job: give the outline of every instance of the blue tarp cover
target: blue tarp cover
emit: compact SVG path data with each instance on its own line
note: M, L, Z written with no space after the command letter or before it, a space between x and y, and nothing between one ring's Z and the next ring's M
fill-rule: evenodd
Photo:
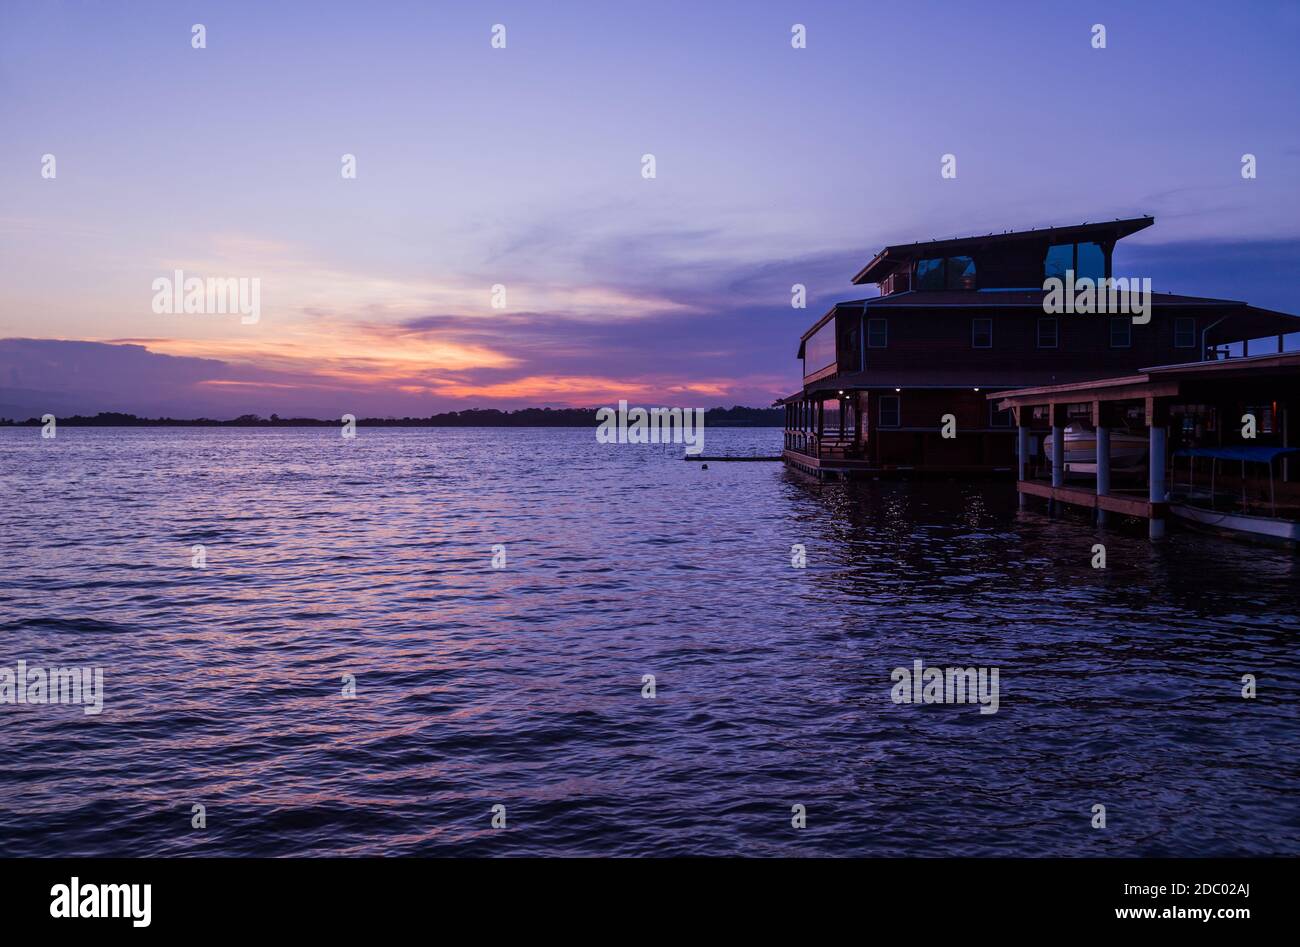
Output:
M1203 457L1229 460L1270 463L1276 456L1297 453L1300 448L1296 448L1243 445L1217 448L1203 448L1185 449L1177 451L1174 456L1179 457Z

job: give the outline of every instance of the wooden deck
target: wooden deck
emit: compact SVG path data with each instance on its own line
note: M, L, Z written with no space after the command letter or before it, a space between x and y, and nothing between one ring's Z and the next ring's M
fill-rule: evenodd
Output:
M876 477L942 476L979 476L1004 478L1013 472L1010 466L930 465L920 467L908 465L878 465L862 459L853 459L835 455L816 457L788 448L783 451L783 458L788 465L819 479L851 479L865 476Z
M1153 503L1143 495L1144 491L1131 491L1113 490L1110 494L1102 496L1097 495L1094 488L1071 486L1054 487L1048 482L1033 480L1018 480L1016 485L1019 492L1070 505L1144 518L1163 518L1167 507L1166 503Z

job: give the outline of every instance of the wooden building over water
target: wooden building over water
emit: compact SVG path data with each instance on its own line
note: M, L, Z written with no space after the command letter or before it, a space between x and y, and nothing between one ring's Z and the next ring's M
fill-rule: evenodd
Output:
M1219 353L1227 343L1270 337L1282 349L1282 335L1300 330L1300 319L1235 301L1159 293L1151 294L1149 321L1137 324L1131 315L1048 313L1044 280L1071 271L1078 280L1142 275L1113 273L1114 249L1119 240L1153 225L1152 217L1109 222L890 246L881 251L852 278L855 285L876 284L880 295L838 303L802 334L797 354L803 368L802 390L779 401L786 411L783 457L788 464L818 477L905 474L1009 474L1017 465L1017 435L1012 414L987 393L1073 383L1140 372L1143 366L1198 362ZM955 418L956 437L943 437L945 415Z

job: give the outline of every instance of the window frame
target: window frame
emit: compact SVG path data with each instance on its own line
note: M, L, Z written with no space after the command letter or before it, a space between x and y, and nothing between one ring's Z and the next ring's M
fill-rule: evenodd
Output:
M993 319L990 317L972 317L971 322L971 349L993 349ZM988 344L979 346L976 342L976 323L984 322L988 324Z
M1107 269L1107 255L1105 246L1097 241L1084 240L1074 242L1074 271L1076 280L1087 278L1096 281L1104 280L1108 276ZM1100 275L1086 274L1081 271L1080 264L1080 247L1085 245L1094 246L1101 255L1101 270Z
M979 268L973 256L962 254L944 257L944 291L965 292L974 290L976 286ZM972 285L968 288L957 284L965 278L964 273L967 268L973 270L970 277ZM961 274L954 276L952 272L954 261L964 261Z
M877 427L882 428L901 428L901 395L896 394L884 394L878 397L877 420ZM894 406L894 423L886 423L884 417L886 402L891 402Z
M1196 336L1196 318L1184 316L1182 317L1175 317L1173 321L1173 347L1181 349L1193 349L1197 347ZM1180 325L1187 325L1190 324L1189 335L1189 340L1184 344L1180 344L1179 339Z
M1273 434L1276 426L1276 419L1271 404L1255 405L1246 404L1243 406L1245 413L1254 414L1256 419L1257 434Z
M866 341L868 349L883 349L888 348L888 319L883 317L869 317L866 321ZM881 344L873 344L873 339L872 323L879 323L883 328L884 342Z
M1111 257L1106 244L1092 240L1077 240L1070 243L1050 244L1044 254L1042 264L1042 274L1044 279L1053 278L1065 279L1064 273L1054 275L1049 277L1047 270L1048 259L1053 249L1071 247L1070 261L1067 265L1067 269L1072 270L1075 276L1076 281L1086 277L1095 281L1105 279L1110 276ZM1102 271L1099 276L1081 273L1079 267L1079 245L1089 245L1097 247L1102 257L1101 261Z
M1060 348L1060 331L1059 318L1055 316L1042 316L1037 319L1036 326L1036 349L1043 349L1054 350ZM1053 327L1053 342L1049 345L1043 343L1043 336L1042 329L1044 325L1050 323Z
M946 290L946 276L947 266L946 257L928 257L917 260L913 267L912 285L914 290L930 292ZM936 262L939 264L937 268L939 276L939 285L937 289L927 287L924 282L924 278L921 271L922 264L931 264ZM934 272L933 266L927 273L925 277L933 278L930 274Z
M961 292L970 292L978 289L979 265L975 257L968 254L957 254L949 256L919 258L911 266L911 288L917 291L932 292L948 291ZM928 265L938 263L937 270L939 274L938 285L927 287L924 282L925 277L934 281L933 273L935 268L931 267L924 278L921 273L922 264ZM955 284L964 278L964 273L967 268L972 268L971 284L969 288ZM953 276L953 263L958 260L965 261L962 270L962 275Z
M1109 348L1114 349L1127 349L1132 348L1132 320L1130 316L1111 316L1108 324L1109 342ZM1122 323L1125 327L1125 337L1126 341L1122 344L1116 344L1115 337L1115 328L1117 323Z

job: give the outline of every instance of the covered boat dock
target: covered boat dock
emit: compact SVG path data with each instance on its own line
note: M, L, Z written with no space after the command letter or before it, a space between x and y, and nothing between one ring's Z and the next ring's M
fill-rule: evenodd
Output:
M1239 448L1253 454L1268 448L1273 507L1300 508L1300 463L1291 458L1291 446L1300 443L1297 416L1300 405L1300 351L1151 367L1129 375L1091 381L991 393L987 397L1002 410L1011 410L1017 434L1017 488L1023 508L1030 496L1094 510L1100 523L1111 513L1146 518L1151 539L1164 537L1172 487L1170 459L1176 453L1194 463L1196 452ZM1146 463L1118 479L1112 465L1111 432L1146 429ZM1067 464L1066 429L1072 426L1095 431L1095 467L1089 463L1091 484L1066 483L1080 478ZM1272 460L1280 457L1280 476L1272 482ZM1242 489L1246 491L1249 481L1243 470ZM1050 454L1048 465L1034 462Z

